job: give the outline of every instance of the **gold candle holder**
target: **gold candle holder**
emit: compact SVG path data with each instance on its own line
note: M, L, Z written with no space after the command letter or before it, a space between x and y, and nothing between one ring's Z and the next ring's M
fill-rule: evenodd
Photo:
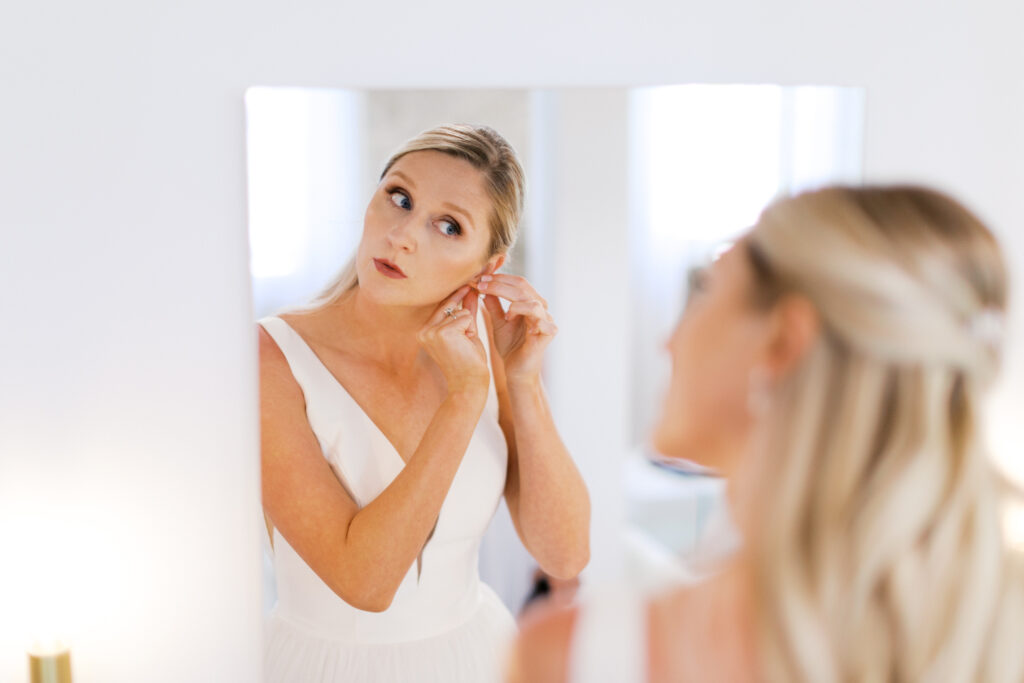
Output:
M70 650L61 646L50 648L34 648L28 652L31 683L72 683L70 656Z

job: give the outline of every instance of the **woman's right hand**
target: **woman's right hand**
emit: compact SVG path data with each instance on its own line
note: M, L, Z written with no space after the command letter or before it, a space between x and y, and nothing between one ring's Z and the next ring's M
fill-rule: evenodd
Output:
M449 394L482 391L485 395L490 379L486 351L477 332L476 317L479 300L476 293L468 285L464 285L439 304L418 335L418 341L440 368L446 380ZM458 309L460 301L464 307Z

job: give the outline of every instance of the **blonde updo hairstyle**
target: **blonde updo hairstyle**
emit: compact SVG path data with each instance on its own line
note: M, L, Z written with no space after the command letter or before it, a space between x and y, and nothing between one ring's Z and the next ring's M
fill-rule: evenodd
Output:
M491 239L487 256L508 252L515 243L524 200L525 176L514 149L502 136L490 127L465 124L450 124L429 129L409 140L390 157L381 174L382 179L397 161L410 153L422 151L438 151L466 161L483 174L485 186L493 208L489 221ZM312 302L313 307L329 304L359 284L354 257Z
M759 650L766 679L777 681L1024 681L1024 595L1020 559L1011 553L1002 534L1001 515L1007 487L986 456L979 428L979 398L998 370L1001 351L997 324L1007 307L1006 271L996 240L979 220L954 200L934 191L916 187L849 188L832 187L781 200L767 208L743 245L754 275L754 306L768 308L790 293L810 299L821 319L821 333L793 373L772 389L747 481L751 508L739 513L746 527L754 572Z

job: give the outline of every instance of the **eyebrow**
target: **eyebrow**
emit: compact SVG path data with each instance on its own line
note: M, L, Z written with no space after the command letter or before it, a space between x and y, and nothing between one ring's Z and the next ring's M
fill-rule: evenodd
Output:
M475 227L469 216L468 212L453 204L446 202L441 205L445 208L448 209L450 213L461 213L464 224L468 225L471 229L475 230Z
M466 225L471 229L476 230L475 226L470 217L469 213L456 205L446 202L441 205L451 213L457 213L462 215L462 223ZM410 177L397 170L392 170L389 173L404 180L412 189L416 189L415 184Z
M408 176L397 170L391 170L390 173L401 178L411 187L415 190L415 183Z

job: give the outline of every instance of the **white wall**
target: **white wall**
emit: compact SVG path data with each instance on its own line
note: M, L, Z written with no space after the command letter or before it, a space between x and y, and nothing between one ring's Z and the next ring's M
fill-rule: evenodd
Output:
M267 88L257 87L246 90L246 133L249 236L252 268L254 317L258 319L311 299L338 273L358 244L365 207L362 131L367 99L363 93L334 89Z
M65 1L7 6L0 27L0 316L0 536L0 604L23 605L0 616L0 678L19 680L24 664L11 639L33 615L19 596L37 584L17 574L35 549L23 533L32 510L54 510L58 535L84 540L64 560L73 576L87 569L99 592L86 598L78 588L80 645L75 652L80 681L257 680L260 588L255 385L245 234L243 91L254 84L368 87L626 85L700 81L815 83L867 86L866 169L868 179L923 179L954 190L992 221L1024 274L1024 127L1024 47L1017 34L1023 18L1020 4L993 0L938 3L865 0L859 3L643 0L615 5L535 0L487 6L467 0L400 4L321 2L76 3ZM1017 343L1001 411L1024 401L1024 345ZM561 376L584 378L586 357L565 353ZM1024 330L1024 309L1016 305L1013 329ZM82 523L75 534L59 530L72 517ZM575 426L567 426L566 440L585 438ZM1021 275L1014 294L1024 300Z
M546 137L557 142L546 161L546 193L554 198L536 236L554 257L541 263L547 270L538 274L560 332L549 348L545 375L555 420L587 483L591 499L591 560L585 576L600 581L614 579L622 569L620 527L626 513L620 471L631 445L630 375L630 261L627 142L629 93L622 88L550 92L546 94Z

